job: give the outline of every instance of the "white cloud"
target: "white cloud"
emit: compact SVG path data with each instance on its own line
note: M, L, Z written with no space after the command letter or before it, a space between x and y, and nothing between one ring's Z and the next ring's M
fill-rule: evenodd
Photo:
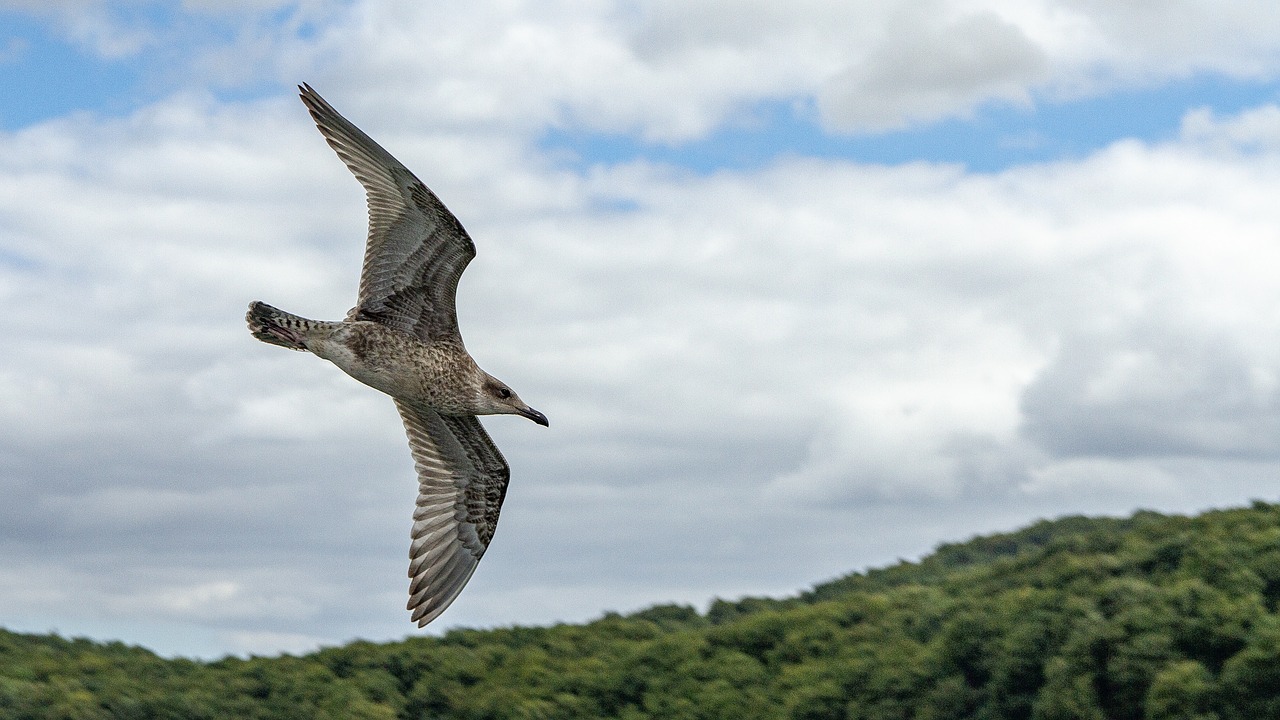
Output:
M932 0L927 3L705 2L480 4L386 2L353 5L348 14L313 12L323 29L315 41L274 37L277 77L290 80L305 72L352 97L352 107L375 109L384 117L391 106L415 124L538 132L550 124L641 136L651 141L676 142L699 137L761 101L815 101L821 121L838 131L873 132L967 115L984 103L1030 104L1034 99L1091 96L1123 87L1145 87L1206 72L1251 78L1274 77L1280 65L1275 16L1264 3L1113 4L1063 0L1013 4L996 0ZM262 51L245 45L236 52L261 58Z
M1280 109L1274 105L1268 105L1225 118L1216 117L1210 110L1203 108L1190 112L1184 117L1181 127L1181 136L1184 142L1199 145L1204 150L1228 154L1262 152L1273 153L1280 148Z
M1271 76L1275 73L1280 54L1275 32L1280 26L1272 6L1263 0L1235 0L1223 3L1182 0L1166 3L1114 3L1103 0L1066 0L1058 3L1045 3L1046 10L1074 16L1074 24L1088 28L1087 32L1094 37L1094 64L1111 66L1106 74L1140 80L1155 80L1207 71L1220 72L1243 77Z
M536 133L551 124L641 136L651 141L676 142L700 137L762 101L815 102L819 119L834 131L875 132L967 115L986 103L1029 105L1037 99L1092 96L1124 87L1146 87L1207 73L1254 79L1274 78L1280 65L1276 15L1265 1L1114 3L1089 0L932 0L923 3L738 1L477 3L239 0L234 3L188 2L179 10L146 3L123 9L95 0L40 3L8 0L0 6L47 18L70 40L107 59L151 53L169 69L155 69L169 87L185 86L193 73L214 86L253 85L264 78L287 85L303 77L347 94L349 108L376 110L384 129L427 126Z
M1255 79L1273 78L1280 66L1276 15L1265 1L1116 3L1087 0L932 0L924 3L844 2L723 2L466 3L239 0L234 3L186 2L180 10L144 3L121 10L99 0L52 2L6 0L0 7L46 18L69 40L106 59L152 54L165 68L152 69L168 87L185 86L193 73L214 86L252 85L264 78L289 85L302 77L345 92L351 108L376 110L385 126L540 131L550 124L637 135L653 141L676 142L701 136L763 100L813 102L823 123L835 131L874 132L967 115L985 103L1028 105L1036 99L1091 96L1123 87L1146 87L1205 73Z

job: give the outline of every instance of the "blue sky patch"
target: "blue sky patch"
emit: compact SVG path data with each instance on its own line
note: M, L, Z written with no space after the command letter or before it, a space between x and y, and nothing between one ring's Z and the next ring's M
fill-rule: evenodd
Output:
M764 166L781 156L823 157L890 165L919 161L962 164L974 172L994 172L1013 166L1084 156L1121 139L1132 138L1153 142L1175 138L1186 111L1205 106L1222 115L1280 100L1280 82L1256 83L1204 76L1147 89L1131 90L1074 101L1039 101L1033 109L996 105L981 108L972 118L953 119L913 129L874 134L843 134L828 132L819 125L811 106L802 101L761 103L748 113L754 122L727 124L704 139L678 144L647 143L633 136L559 128L548 130L540 140L541 147L577 169L640 160L669 164L703 173L724 169L743 170Z
M86 43L67 36L58 27L56 21L29 13L0 10L0 130L13 130L80 110L111 116L122 115L171 93L183 80L182 68L191 61L198 48L230 44L255 17L247 14L186 11L178 1L104 5L114 27L142 33L146 38L134 52L107 57ZM227 100L245 100L280 92L278 85L260 82L217 92L218 97ZM287 26L294 7L285 5L257 18L263 27L278 28ZM300 21L291 31L303 37L317 31L314 26Z
M131 109L137 101L136 93L146 69L141 57L126 57L115 60L105 60L70 42L51 35L45 23L27 15L10 11L0 13L0 129L11 130L80 110L90 110L117 113Z

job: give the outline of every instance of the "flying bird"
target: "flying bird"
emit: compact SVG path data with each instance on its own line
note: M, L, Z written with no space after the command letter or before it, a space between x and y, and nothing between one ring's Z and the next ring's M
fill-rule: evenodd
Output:
M253 336L263 342L313 354L330 361L357 380L391 396L403 420L420 486L411 531L408 609L420 628L443 613L469 580L492 539L509 480L509 465L475 416L514 413L547 427L547 417L529 406L506 384L483 371L466 351L458 326L454 299L459 278L476 253L473 242L459 221L425 185L389 153L339 113L309 86L303 83L299 94L323 136L367 191L369 230L356 304L341 322L309 320L255 300L245 316Z

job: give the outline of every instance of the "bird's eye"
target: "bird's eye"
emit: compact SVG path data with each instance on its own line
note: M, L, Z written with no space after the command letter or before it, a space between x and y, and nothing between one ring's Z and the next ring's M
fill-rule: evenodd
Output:
M512 397L512 393L510 389L503 387L501 387L496 390L496 394L499 398L504 399L508 399Z

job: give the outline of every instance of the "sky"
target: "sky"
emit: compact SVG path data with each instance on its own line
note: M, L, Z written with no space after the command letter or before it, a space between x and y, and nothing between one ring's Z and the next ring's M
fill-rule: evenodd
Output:
M547 2L0 0L0 302L0 498L0 627L141 644L169 657L297 653L358 638L387 641L452 628L581 621L658 604L793 593L851 572L919 557L940 544L1069 514L1187 513L1280 498L1280 15L1268 1L1121 3L1081 0ZM417 483L392 402L319 359L253 341L242 318L252 299L318 319L340 319L354 301L366 222L362 190L318 134L295 94L306 81L413 170L463 221L479 249L459 288L459 321L473 357L551 419L547 429L513 416L485 420L513 470L496 537L466 590L438 621L417 631L405 612L408 526Z

